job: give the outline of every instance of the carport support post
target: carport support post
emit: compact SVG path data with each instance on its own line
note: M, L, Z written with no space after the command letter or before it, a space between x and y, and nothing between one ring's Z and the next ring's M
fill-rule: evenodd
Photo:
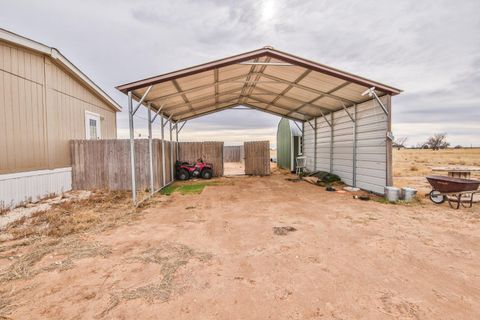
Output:
M154 187L153 166L153 150L152 129L152 122L151 109L151 105L152 104L148 103L148 141L149 157L149 161L150 189L150 194L152 194L153 196L154 191Z
M133 204L136 205L136 190L135 167L135 156L134 133L133 110L132 92L130 90L128 93L128 105L129 119L130 141L130 150L131 172L131 178L132 198Z
M303 121L302 124L302 134L301 149L302 153L300 154L303 156L305 152L304 151L304 146L305 130L305 121ZM277 147L278 149L278 146Z
M355 120L353 124L354 128L353 129L353 162L352 164L353 168L353 172L352 183L353 187L356 187L356 173L357 153L357 104L355 104L354 107L354 120Z
M317 119L315 116L314 123L314 171L318 170L317 169Z
M172 121L169 121L170 131L170 162L171 174L171 178L170 182L172 182L174 179L174 166L175 164L173 162L174 157L173 156L173 143L172 132L173 130L172 125Z
M391 139L387 136L386 141L386 185L389 186L393 186L393 172L392 163L393 159L392 154L392 146L393 144ZM392 129L391 124L391 95L387 95L386 97L387 103L386 102L387 116L387 132L390 133Z
M333 113L334 112L330 113L330 153L330 173L333 173L333 154L334 150L333 146L334 136L334 118Z
M164 128L165 126L163 114L162 112L160 116L161 118L161 140L162 160L162 183L163 181L162 187L165 187L166 185L166 175L165 177L166 172L166 168L165 159L166 161L165 154L165 139Z
M179 151L178 136L179 134L178 121L175 126L176 132L176 149L177 161L179 158Z

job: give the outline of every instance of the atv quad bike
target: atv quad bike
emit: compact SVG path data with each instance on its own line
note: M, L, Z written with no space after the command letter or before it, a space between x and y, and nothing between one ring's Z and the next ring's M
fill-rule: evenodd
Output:
M187 180L191 178L195 178L200 177L204 179L211 179L213 175L213 169L211 164L205 163L202 159L198 159L196 163L190 164L188 162L184 162L176 161L176 175L179 180Z

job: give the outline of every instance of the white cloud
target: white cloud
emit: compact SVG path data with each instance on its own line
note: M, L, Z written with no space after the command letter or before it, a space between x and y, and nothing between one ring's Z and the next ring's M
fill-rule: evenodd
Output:
M115 85L170 71L268 45L272 45L276 48L404 89L404 93L394 99L394 126L396 135L408 135L412 143L424 139L424 130L447 131L452 141L479 144L480 131L475 125L480 108L480 38L476 35L480 29L480 0L456 1L383 1L269 0L263 1L203 0L155 1L151 0L131 1L27 1L12 1L1 1L0 19L2 27L58 48L120 103L125 106L126 97L114 89ZM206 119L198 129L210 133L215 129L229 139L251 139L251 132L275 131L277 118L262 115L263 122L256 122L257 128L252 128L249 113L236 115L234 120L226 114ZM119 133L127 127L126 117L124 112L119 117ZM223 124L246 127L244 131L237 129L231 132L220 127ZM139 130L146 127L140 118L136 122Z

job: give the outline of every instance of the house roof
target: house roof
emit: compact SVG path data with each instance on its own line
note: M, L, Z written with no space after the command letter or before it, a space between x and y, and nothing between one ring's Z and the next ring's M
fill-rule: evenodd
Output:
M372 99L361 94L373 86L378 96L399 94L401 90L396 88L277 50L268 46L256 50L195 66L117 86L117 89L124 93L131 91L135 100L139 101L148 92L143 102L151 105L154 110L161 110L164 115L176 121L182 121L242 105L294 120L305 121Z
M53 59L57 63L65 67L77 79L90 88L105 102L117 111L121 111L122 107L115 101L79 69L63 55L61 53L58 49L48 46L33 40L11 32L7 30L0 28L0 40L12 43L32 50L46 55Z

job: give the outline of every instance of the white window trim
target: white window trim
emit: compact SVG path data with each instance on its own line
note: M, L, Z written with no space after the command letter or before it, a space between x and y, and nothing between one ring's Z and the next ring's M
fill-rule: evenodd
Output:
M102 138L101 129L101 118L100 114L88 111L85 111L85 138L88 140L90 140L90 125L89 120L92 119L96 120L97 122L97 129L98 139L100 139Z

